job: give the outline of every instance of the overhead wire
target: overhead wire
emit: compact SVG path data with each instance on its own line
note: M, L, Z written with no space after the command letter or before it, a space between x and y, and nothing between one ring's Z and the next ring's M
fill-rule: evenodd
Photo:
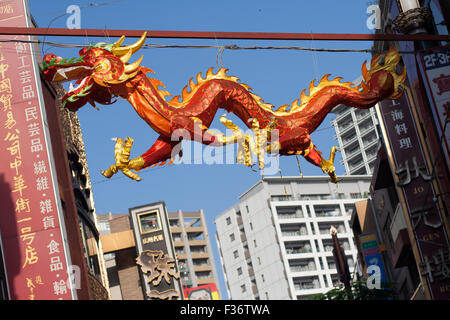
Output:
M113 2L117 2L122 0L111 0L111 1L100 3L90 3L86 5L82 6L77 6L81 9L92 7L94 7L104 5L108 5ZM50 27L52 23L56 21L58 19L69 14L67 11L65 13L55 16L57 17L52 18L48 24L46 29L49 30ZM44 50L44 46L42 46L41 49L42 56L44 56L45 51ZM44 41L46 37L46 35L45 34L44 37Z
M375 54L384 52L384 51L372 49L341 49L319 48L296 46L239 46L235 44L231 45L173 45L151 44L144 44L141 49L198 49L241 50L285 50L308 51L319 52L342 53L370 53ZM45 44L56 47L65 48L82 48L87 46L85 44L65 43L42 40L33 40L11 39L0 39L0 42L18 42L39 44L41 45ZM414 54L424 52L424 50L403 50L398 52L401 54Z

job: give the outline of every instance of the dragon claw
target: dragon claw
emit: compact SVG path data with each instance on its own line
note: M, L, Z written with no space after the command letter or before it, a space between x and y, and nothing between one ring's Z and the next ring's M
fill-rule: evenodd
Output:
M334 160L336 151L339 151L337 147L333 145L330 152L330 156L329 160L322 159L321 164L320 162L320 167L324 173L326 173L330 176L331 180L331 182L335 183L339 182L335 172Z
M115 164L110 166L107 170L101 171L101 174L107 178L111 177L119 171L120 171L127 176L132 179L138 181L142 180L137 174L132 172L130 169L138 170L142 168L144 164L144 160L142 157L138 157L129 161L130 152L132 145L134 141L131 137L126 137L125 142L121 139L117 138L114 150L115 156Z

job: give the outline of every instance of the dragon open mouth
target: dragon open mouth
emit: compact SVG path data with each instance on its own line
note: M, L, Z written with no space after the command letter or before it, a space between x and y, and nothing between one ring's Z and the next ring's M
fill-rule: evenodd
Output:
M75 79L78 79L83 77L83 75L89 74L93 68L92 67L84 66L71 66L73 67L61 68L57 69L57 70L54 75L52 81L55 82L67 81Z
M89 77L86 77L82 79L80 80L82 81L78 80L75 83L76 86L74 86L73 82L70 82L69 85L69 91L68 89L67 93L71 93L76 91L84 86Z
M64 107L68 107L69 110L75 111L83 105L88 101L89 101L88 96L92 87L94 82L91 76L87 76L82 79L77 80L74 85L71 81L69 84L69 89L66 93L62 98L62 102Z

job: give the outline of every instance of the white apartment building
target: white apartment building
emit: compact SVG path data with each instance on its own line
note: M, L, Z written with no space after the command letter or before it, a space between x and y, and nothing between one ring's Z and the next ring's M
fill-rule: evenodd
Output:
M335 119L331 121L336 133L335 137L338 141L342 157L342 162L345 167L347 175L363 175L372 173L374 164L379 146L379 136L376 127L378 123L375 108L365 109L360 109L344 106L346 105L338 105L331 111L337 115ZM362 79L362 77L354 81L354 85L359 85Z
M369 190L371 177L366 175L340 176L342 180L337 184L330 183L328 176L294 177L267 177L253 186L239 197L239 202L216 217L216 237L228 295L232 300L275 299L279 300L294 299L307 299L311 294L323 293L333 288L338 282L338 276L332 253L333 247L329 230L332 225L338 230L338 237L345 253L352 274L357 251L353 241L353 234L349 224L351 212L354 202L366 196Z

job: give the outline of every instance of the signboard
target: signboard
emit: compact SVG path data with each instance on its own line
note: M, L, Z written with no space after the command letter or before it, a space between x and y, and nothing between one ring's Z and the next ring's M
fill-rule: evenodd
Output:
M169 226L166 209L163 202L161 202L129 209L132 219L133 226L138 254L136 261L140 268L140 272L146 299L182 299L183 292L180 280L180 274L175 258L175 252Z
M197 287L184 289L184 292L185 300L219 300L219 297L217 289L215 284L211 282L211 284L202 285Z
M59 200L54 166L52 157L49 132L46 123L46 117L36 60L39 54L30 43L30 36L0 36L0 39L9 40L0 43L0 151L2 155L0 163L0 198L2 205L2 211L0 217L0 227L4 251L4 256L11 299L75 299L75 290L70 285L67 271L70 265L70 259L65 236L63 217ZM0 2L0 27L30 27L28 8L25 1L16 0Z
M379 246L375 233L368 234L364 234L360 235L360 242L362 247L363 253L368 270L372 266L377 266L380 271L380 283L385 283L388 281L387 278L386 273Z
M428 170L420 137L414 119L411 90L406 81L404 94L397 101L386 100L379 103L379 109L385 133L385 140L390 151L390 160L394 168L394 173L397 178L396 183L401 190L408 215L413 229L420 260L420 272L426 279L432 299L450 299L450 273L444 271L448 267L449 241L440 209L433 183L434 178ZM410 57L406 55L403 58L407 67L408 81L418 77L415 72L415 60L409 61Z
M450 46L446 46L433 49L429 52L420 54L420 66L425 78L425 86L432 110L439 136L442 137L441 142L444 155L447 162L447 167L450 168L450 151L449 147L450 139L450 58Z

